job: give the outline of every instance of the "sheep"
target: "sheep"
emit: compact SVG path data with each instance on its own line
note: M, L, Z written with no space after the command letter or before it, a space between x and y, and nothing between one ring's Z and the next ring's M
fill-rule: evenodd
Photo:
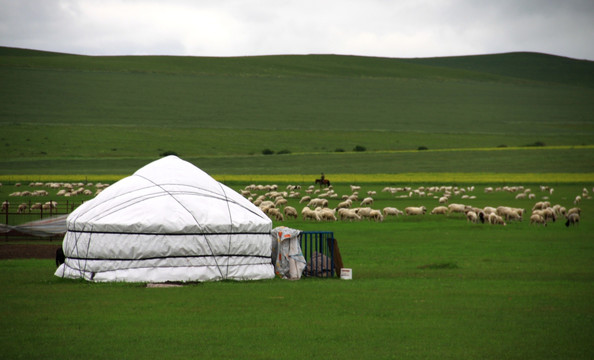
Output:
M445 206L436 206L430 213L430 214L437 215L437 214L446 215L448 212L448 208Z
M312 219L310 220L320 221L320 219L319 214L315 211L307 207L304 207L301 212L303 219L303 220L307 220Z
M368 207L363 207L365 208L360 208L354 209L357 214L362 218L370 218L371 215L370 214L372 209Z
M580 217L578 213L573 213L569 215L568 214L566 224L565 222L566 227L569 227L570 225L574 225L579 223L580 219Z
M572 208L567 211L567 216L572 215L570 214L577 213L579 215L581 215L581 209L576 207Z
M557 217L562 216L566 216L567 212L567 209L564 207L558 204L557 204L553 206L552 207L553 211L554 211L557 216Z
M282 197L278 197L275 201L274 203L276 207L278 207L282 205L286 205L288 202L289 201Z
M382 222L384 218L380 210L374 210L376 209L372 210L371 210L370 214L370 218L376 221L377 222Z
M320 208L316 209L317 214L318 213L320 220L336 221L337 219L334 213L334 210L327 208Z
M373 199L372 197L367 197L363 199L360 205L361 206L363 206L372 205L374 200Z
M296 209L295 208L290 206L286 206L283 211L288 220L288 218L293 218L297 219L298 218L298 214Z
M539 214L535 213L533 213L530 218L530 224L541 224L544 226L548 225L547 224L545 218Z
M488 217L488 222L493 225L496 224L506 226L506 224L501 216L498 215L494 213L491 213Z
M352 192L358 191L362 188L360 186L350 185L351 191Z
M439 203L442 204L447 204L449 200L449 198L447 196L443 196L439 198Z
M542 214L542 215L547 221L551 220L554 222L555 222L557 217L556 214L552 208L548 208L541 210Z
M352 204L352 201L350 199L346 199L345 201L339 203L336 208L338 209L345 208L350 208Z
M36 203L32 205L31 205L30 209L33 210L37 210L42 209L42 204L40 203Z
M550 202L546 201L541 201L543 202L538 202L533 206L532 210L538 210L550 207Z
M462 204L449 204L448 207L449 213L464 213L466 210L466 206Z
M483 213L484 211L485 215L488 215L492 213L496 213L497 211L497 209L493 207L492 207L487 206L483 208Z
M310 201L311 199L311 197L309 196L304 196L300 199L299 203L306 203Z
M28 206L26 203L22 203L18 206L17 213L21 214L22 213L23 213L27 210Z
M424 215L426 212L427 211L425 207L423 206L419 206L421 207L406 207L404 210L407 216L408 215Z
M471 210L470 210L466 212L467 223L468 222L477 223L478 221L478 217L477 213Z
M383 209L383 213L385 217L390 216L388 215L398 216L403 214L403 212L398 209L394 207L386 207Z
M361 220L361 216L357 214L355 210L353 209L347 209L343 208L338 210L339 218L342 220L348 219L350 221L356 220L357 221Z
M498 215L505 218L507 220L514 220L521 221L524 210L523 209L507 207L508 206L501 206L497 208L496 213Z
M315 198L313 199L311 199L309 203L308 202L307 207L328 207L328 201L327 199Z
M272 218L273 218L278 221L284 221L284 217L280 210L276 208L268 208L268 210L267 214Z
M578 195L577 197L576 195L574 202L572 202L576 205L577 205L581 202L582 198L582 197Z
M2 204L2 211L4 212L8 212L8 210L10 203L8 201L4 201Z

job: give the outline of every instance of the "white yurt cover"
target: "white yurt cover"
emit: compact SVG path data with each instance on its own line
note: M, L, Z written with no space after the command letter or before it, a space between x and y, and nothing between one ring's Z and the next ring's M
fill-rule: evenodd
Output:
M83 204L67 217L67 230L63 243L66 260L56 271L55 276L70 278L82 278L91 281L157 282L178 281L248 280L267 279L275 277L271 257L271 237L272 222L262 211L238 193L217 181L195 166L174 156L169 156L148 164L130 176L119 181L106 189L93 199Z

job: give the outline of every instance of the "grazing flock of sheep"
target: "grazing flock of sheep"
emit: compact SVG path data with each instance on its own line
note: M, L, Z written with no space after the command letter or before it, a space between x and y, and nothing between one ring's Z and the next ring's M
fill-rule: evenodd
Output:
M304 190L298 185L289 185L283 190L279 190L278 185L258 185L252 184L239 191L275 221L283 221L287 219L299 219L317 221L359 221L366 220L380 222L389 217L410 216L424 216L429 210L424 206L408 206L401 210L393 206L387 206L380 209L373 208L377 191L371 190L360 196L361 186L351 185L346 194L338 195L332 186L325 188L316 188L313 184ZM463 187L449 186L422 186L415 189L408 187L384 187L381 192L388 193L395 199L424 199L425 203L436 200L436 205L428 214L447 216L458 214L471 223L484 223L504 226L511 221L523 221L526 216L531 224L545 226L549 223L564 219L566 226L574 225L580 222L581 210L578 206L583 199L591 199L589 191L585 187L573 200L573 204L569 209L559 204L552 204L548 200L555 190L547 186L539 186L539 199L530 210L530 215L525 214L527 209L509 206L488 206L481 208L462 203L466 199L473 200L477 198L474 186ZM96 195L109 185L100 183L45 183L37 182L28 184L33 189L10 193L9 197L49 196L50 191L55 191L56 196L72 197L81 194L89 196ZM536 199L537 195L531 189L519 186L485 187L484 194L499 192L515 193L514 200ZM57 207L57 201L18 204L17 213L23 213L34 210L51 211ZM303 206L300 211L289 205L289 199L293 199ZM10 201L3 201L2 212L9 212ZM329 200L337 204L331 208ZM22 187L18 182L15 187ZM95 187L94 192L88 188Z
M46 183L40 182L33 182L28 184L29 190L11 192L8 197L19 197L23 198L32 197L41 197L50 196L50 190L54 196L72 197L79 195L91 196L96 195L110 185L99 183L66 183L50 182ZM56 209L58 204L56 201L48 201L44 203L38 202L32 204L25 202L21 202L17 208L17 213L21 214L31 210L52 211ZM2 212L8 212L10 205L9 200L2 203ZM21 183L16 183L15 187L19 188L24 187ZM95 191L87 188L95 187ZM54 190L57 193L53 194Z
M332 186L322 189L311 185L302 192L300 185L289 185L283 190L279 190L278 185L259 185L251 184L240 190L241 194L255 204L273 220L298 219L317 221L359 221L364 220L380 222L391 216L424 216L428 211L425 206L408 206L401 210L393 206L384 207L380 209L373 208L377 192L371 190L360 196L361 186L350 185L350 193L339 195ZM548 200L555 190L547 186L540 186L539 199L530 210L529 216L524 208L508 206L488 206L481 208L461 203L466 199L476 200L475 187L438 186L426 187L422 186L416 189L409 187L385 187L380 191L392 194L394 199L424 199L425 203L432 199L438 203L428 214L450 216L456 214L464 216L469 223L482 223L505 226L508 222L521 221L528 217L530 224L545 226L549 223L564 219L566 227L580 223L581 210L577 205L584 199L592 199L586 187L573 201L572 207L568 208L559 204L552 204ZM515 193L514 199L536 199L537 195L531 189L520 186L505 186L496 188L484 187L484 193L502 192ZM289 199L296 199L303 206L300 212L289 204ZM329 200L338 202L336 206L330 207Z

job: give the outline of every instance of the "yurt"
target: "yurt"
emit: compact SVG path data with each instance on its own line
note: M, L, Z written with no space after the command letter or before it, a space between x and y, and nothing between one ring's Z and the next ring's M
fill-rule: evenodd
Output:
M272 222L262 211L242 196L193 165L175 156L168 156L150 163L129 176L108 187L93 199L83 204L67 217L67 231L62 245L66 260L55 272L55 276L100 282L111 281L138 282L182 282L230 280L254 280L274 278L274 270L271 260L271 236Z

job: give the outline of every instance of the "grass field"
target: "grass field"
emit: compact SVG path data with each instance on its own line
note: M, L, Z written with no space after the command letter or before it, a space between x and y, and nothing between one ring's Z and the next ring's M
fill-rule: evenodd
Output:
M433 196L397 196L380 190L385 186L476 186L473 199L454 198L450 201L479 207L506 205L528 209L545 196L569 209L585 188L594 193L594 63L533 53L522 53L426 59L391 59L325 55L224 58L167 57L87 57L0 47L0 199L16 204L26 199L7 196L18 182L115 182L171 150L237 190L251 183L300 184L306 189L322 171L334 183L337 194L347 194L350 184L362 185L361 194L376 190L374 208L439 205ZM337 236L345 266L353 268L353 281L313 279L191 284L182 288L151 289L139 284L97 284L56 278L53 260L0 260L0 342L2 357L34 359L102 358L333 359L401 358L410 359L594 359L594 204L587 194L581 204L583 221L576 227L565 227L561 220L544 227L529 224L527 219L502 226L468 223L462 215L389 218L382 222L309 222L298 219L274 223L304 230L330 230ZM514 192L484 193L485 186L522 185L533 190L536 199L516 201ZM539 191L542 184L555 188L553 193ZM290 199L290 204L300 209L297 199ZM45 197L25 200L48 201Z
M124 354L129 359L153 357L172 358L351 358L551 359L565 358L588 359L594 355L591 344L594 339L594 311L591 300L594 295L593 200L585 200L579 205L583 210L582 224L567 229L561 220L543 228L524 222L510 222L506 227L467 223L463 215L388 218L385 222L335 222L317 223L294 220L274 224L309 230L331 230L338 240L345 265L353 269L353 281L304 279L296 282L280 280L241 283L229 282L194 284L181 288L151 289L131 284L93 284L53 277L55 267L52 260L5 260L0 262L0 283L3 289L3 305L0 311L0 332L4 354L12 358L63 358L64 354L93 359L113 358ZM538 197L533 200L516 200L513 192L484 193L484 185L466 193L476 195L476 199L454 200L476 206L505 205L529 208L544 195L568 208L586 184L558 184L553 194L541 192L537 184L526 184ZM362 191L377 190L375 208L426 204L429 209L438 204L432 197L400 198L380 190L388 183L362 184ZM350 192L346 183L335 186L339 194ZM235 183L234 189L242 188L248 183Z

